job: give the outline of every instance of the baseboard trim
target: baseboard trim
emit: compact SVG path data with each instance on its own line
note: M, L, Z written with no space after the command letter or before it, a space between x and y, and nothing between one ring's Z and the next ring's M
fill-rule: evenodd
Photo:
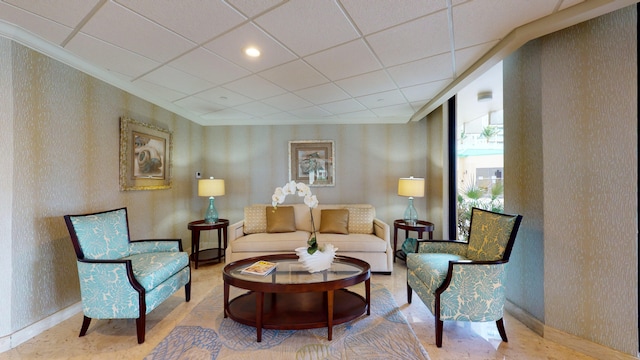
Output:
M586 355L601 360L638 360L638 357L618 351L613 349L556 329L552 327L547 326L531 315L511 302L507 301L505 305L505 310L515 318L537 334L546 339Z
M0 338L0 353L5 352L25 342L47 330L57 325L82 311L82 303L78 302L35 323L28 326L9 335Z

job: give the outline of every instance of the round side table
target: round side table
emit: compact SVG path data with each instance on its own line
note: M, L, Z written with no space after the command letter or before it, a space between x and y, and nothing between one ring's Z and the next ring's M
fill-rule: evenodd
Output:
M230 221L226 219L220 219L215 223L207 223L203 220L194 221L189 223L188 228L192 232L191 254L190 258L195 264L195 269L198 269L199 262L221 262L224 257L224 253L227 246L227 229ZM218 230L218 248L213 248L200 250L200 231L206 231L209 230Z
M405 261L407 255L401 250L397 250L397 239L398 229L405 230L405 239L409 236L409 232L413 231L418 233L418 238L422 238L423 232L428 232L430 241L433 239L433 232L435 228L434 224L430 222L422 220L417 220L415 224L411 224L407 223L404 219L399 219L394 221L394 228L393 251L394 257L393 261L395 262L397 257Z

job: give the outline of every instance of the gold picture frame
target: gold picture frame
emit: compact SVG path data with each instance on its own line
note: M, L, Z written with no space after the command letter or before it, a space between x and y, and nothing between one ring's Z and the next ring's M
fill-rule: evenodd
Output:
M302 182L312 187L318 187L335 186L335 152L334 141L330 140L305 140L301 141L289 141L289 181Z
M171 132L153 125L142 123L126 117L121 117L120 122L120 191L139 190L158 190L171 188L171 166L172 136Z

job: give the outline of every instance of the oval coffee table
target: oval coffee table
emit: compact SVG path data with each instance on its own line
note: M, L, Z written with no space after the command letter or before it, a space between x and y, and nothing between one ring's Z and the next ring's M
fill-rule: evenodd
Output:
M366 312L370 316L370 267L368 263L351 257L337 255L330 269L316 273L309 273L298 261L297 254L279 254L250 258L230 263L223 269L224 291L224 318L228 317L240 323L256 328L257 342L261 342L263 328L267 329L292 330L328 327L328 340L332 340L332 327L359 317ZM241 271L258 260L264 260L277 263L277 269L266 275L241 274ZM230 286L245 289L250 291L229 301ZM344 288L365 282L365 297Z

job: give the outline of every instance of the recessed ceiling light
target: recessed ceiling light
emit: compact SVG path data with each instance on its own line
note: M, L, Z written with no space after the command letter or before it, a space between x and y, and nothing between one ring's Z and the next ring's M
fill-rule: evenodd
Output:
M251 57L256 57L260 56L260 52L257 48L253 47L249 47L244 50L245 54Z

